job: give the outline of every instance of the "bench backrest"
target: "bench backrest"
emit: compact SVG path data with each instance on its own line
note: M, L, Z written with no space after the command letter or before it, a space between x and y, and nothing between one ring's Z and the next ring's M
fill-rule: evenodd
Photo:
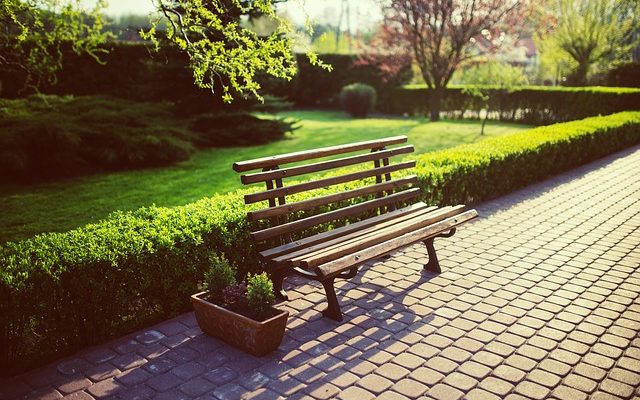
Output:
M242 184L266 183L266 191L248 194L244 197L245 205L268 200L269 208L248 212L248 219L252 221L269 220L271 226L251 233L255 242L271 241L277 245L291 242L292 234L303 232L315 226L340 219L362 215L367 212L380 213L392 211L400 204L416 198L420 193L415 174L392 180L391 173L414 167L415 161L390 162L391 157L407 154L414 151L412 144L391 148L387 147L407 142L407 136L397 136L387 138L316 149L233 163L233 169L238 172L261 171L241 175ZM363 186L355 189L296 202L287 202L287 197L299 193L348 182L357 181L374 177L376 183ZM317 178L318 173L344 167L357 166L363 164L371 168ZM291 222L291 214L302 212L309 215ZM330 205L331 211L316 213L311 211ZM365 200L351 205L343 206L345 200ZM313 179L305 181L299 177L308 174L316 174ZM298 182L286 185L285 180L293 178ZM341 154L340 158L325 159ZM283 167L294 162L294 166Z

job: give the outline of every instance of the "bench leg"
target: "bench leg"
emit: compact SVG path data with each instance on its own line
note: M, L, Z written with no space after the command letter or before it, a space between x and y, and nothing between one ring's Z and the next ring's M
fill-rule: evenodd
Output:
M283 271L277 271L272 273L272 279L274 287L274 294L278 300L284 300L289 301L288 295L283 288L284 279L286 278L287 274Z
M430 238L423 242L425 243L428 255L428 261L426 265L425 263L424 269L430 271L435 272L440 274L441 270L434 246L434 238Z
M335 291L334 284L335 277L321 281L321 282L325 289L326 294L328 303L328 307L323 311L323 315L329 318L333 319L337 321L342 321L343 319L340 307L337 298Z
M441 271L440 265L437 257L434 245L434 239L439 237L443 237L445 238L453 236L456 232L456 228L452 228L451 230L446 233L442 233L426 240L424 242L426 246L428 255L428 261L424 268L425 269L433 272L440 273Z

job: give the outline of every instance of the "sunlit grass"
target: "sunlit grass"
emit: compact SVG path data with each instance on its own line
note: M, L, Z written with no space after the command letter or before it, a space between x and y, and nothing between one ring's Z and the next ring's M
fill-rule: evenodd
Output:
M164 206L181 205L216 193L232 191L241 187L238 175L230 168L233 162L281 153L397 135L407 135L417 154L481 140L479 121L444 121L432 123L420 118L395 118L373 117L365 119L351 119L341 112L321 111L289 111L280 115L300 120L300 129L283 140L265 145L247 148L210 149L198 153L188 161L172 167L97 175L52 183L5 187L0 187L0 242L25 238L43 232L68 230L103 218L115 210L130 210L153 204ZM489 122L485 131L485 137L489 137L518 132L530 128L527 126Z

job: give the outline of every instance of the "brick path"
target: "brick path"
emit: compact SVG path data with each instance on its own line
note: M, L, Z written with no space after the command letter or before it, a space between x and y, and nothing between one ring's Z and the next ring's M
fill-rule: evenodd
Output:
M640 397L640 152L639 146L582 168L477 207L482 217L462 228L453 238L436 241L443 270L440 276L422 272L421 265L426 262L424 248L415 245L385 261L366 266L353 283L343 283L339 292L347 318L340 324L319 317L324 297L320 288L305 284L294 291L287 336L279 351L265 358L250 357L200 333L191 313L16 378L0 382L0 398L59 398L88 399L94 397L143 398L274 399L278 398L349 399L457 399L465 396L470 399L607 399Z

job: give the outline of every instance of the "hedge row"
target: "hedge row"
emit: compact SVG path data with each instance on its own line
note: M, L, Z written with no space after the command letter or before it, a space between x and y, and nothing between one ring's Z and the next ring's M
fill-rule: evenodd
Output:
M57 84L42 89L43 93L82 96L99 94L146 102L165 101L174 102L182 112L190 113L224 109L230 110L245 109L256 104L256 100L244 100L239 97L230 105L223 104L219 96L213 96L209 90L200 89L194 86L192 73L188 66L188 59L183 53L173 48L163 48L158 52L151 51L144 43L115 42L105 45L109 53L102 57L105 63L100 64L88 55L77 55L70 48L64 50L63 65ZM395 74L384 75L376 67L355 65L358 56L325 54L320 58L334 67L332 73L311 65L305 54L296 54L299 72L291 82L285 80L266 77L259 78L264 88L263 92L286 98L301 106L325 107L338 106L337 97L342 87L350 83L361 82L374 86L379 93L389 94L393 88L410 82L412 73L409 65ZM24 71L3 69L0 65L0 96L7 98L22 97L25 77Z
M486 85L484 89L489 95L489 108L499 120L539 125L543 125L574 120L597 115L606 115L627 110L640 110L640 89L626 88L592 87L575 88L530 86L508 90ZM427 114L431 91L424 86L416 85L409 85L394 90L390 97L389 107L385 110L392 113ZM442 111L447 112L455 117L463 117L470 112L476 113L485 107L484 102L466 92L464 86L454 86L446 89L442 104Z
M196 290L196 284L205 267L204 262L208 251L223 252L242 272L256 268L256 253L248 237L249 228L242 198L247 189L214 196L188 205L172 208L150 207L131 212L116 212L104 221L65 233L45 234L17 243L6 243L0 246L0 359L0 370L5 374L29 367L78 348L142 327L187 309L189 295ZM446 204L475 202L494 197L554 174L640 142L640 112L625 112L605 117L598 117L534 129L530 131L418 156L417 173L428 203ZM324 191L342 191L352 186L335 186Z

